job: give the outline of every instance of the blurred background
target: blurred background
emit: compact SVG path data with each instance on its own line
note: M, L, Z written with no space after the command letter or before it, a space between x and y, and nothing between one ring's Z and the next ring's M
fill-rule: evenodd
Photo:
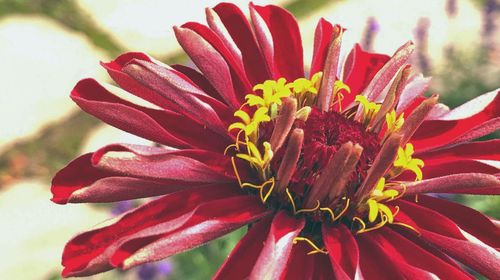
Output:
M70 90L80 78L89 77L110 82L104 70L99 67L99 61L108 61L124 51L141 51L167 63L190 63L176 42L171 27L189 21L204 21L204 7L216 5L216 1L101 0L0 0L0 271L0 279L60 279L60 258L64 244L73 235L134 206L132 202L101 205L75 205L59 206L50 202L50 180L54 173L79 154L94 150L111 142L148 143L147 141L105 125L80 111L69 99ZM321 0L306 1L281 0L277 1L253 1L259 4L275 3L285 7L297 17L302 32L306 63L311 59L314 29L318 18L324 17L347 28L345 44L360 42L365 49L391 54L407 40L415 40L417 49L412 61L425 75L434 77L430 91L441 94L443 102L453 107L478 95L500 87L500 6L497 0L339 0L335 1ZM242 234L240 230L209 244L158 263L145 266L126 272L108 272L89 279L207 279L213 274ZM493 217L500 218L500 199L480 196L469 198L455 196L449 198L460 201ZM248 1L239 0L234 2L247 12Z

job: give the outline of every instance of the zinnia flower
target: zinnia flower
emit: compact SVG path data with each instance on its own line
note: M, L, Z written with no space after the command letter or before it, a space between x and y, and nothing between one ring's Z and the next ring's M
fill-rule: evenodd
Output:
M424 97L429 80L414 72L407 63L414 46L409 41L390 56L366 52L356 45L344 60L340 54L343 28L321 18L315 31L314 50L309 75L304 74L302 42L297 22L289 12L278 7L250 5L251 24L235 5L224 3L207 10L208 26L192 22L173 28L179 42L199 70L180 65L166 66L142 53L128 53L102 65L121 88L147 101L147 105L137 105L117 96L118 88L103 85L92 79L80 80L70 95L82 109L109 124L160 144L154 147L124 144L112 144L77 158L56 174L52 185L53 201L60 204L89 202L100 203L143 198L158 197L93 230L78 235L68 242L63 253L63 276L86 276L116 268L125 269L164 258L200 245L246 225L249 231L236 246L216 275L215 279L389 279L472 278L464 266L493 279L500 278L500 239L498 222L474 210L428 193L499 194L500 140L471 142L500 128L500 91L489 92L451 111L438 101L438 96Z

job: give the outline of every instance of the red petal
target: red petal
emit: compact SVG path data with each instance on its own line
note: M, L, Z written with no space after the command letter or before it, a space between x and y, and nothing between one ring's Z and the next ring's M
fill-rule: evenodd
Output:
M82 109L109 124L123 130L147 139L170 146L179 148L198 147L214 150L222 151L229 142L198 124L184 117L180 114L171 111L163 110L158 110L139 106L119 98L96 81L92 79L84 79L77 84L71 93L71 97ZM199 135L206 135L206 139L200 139Z
M205 154L204 158L211 158L211 166L190 157L190 150L184 151L169 150L162 148L123 144L113 144L102 148L95 152L92 157L92 164L101 169L110 171L129 176L134 176L159 180L164 179L182 182L214 183L221 182L234 182L234 177L228 177L230 173L221 172L228 164L229 158L221 154L213 153L207 151L199 150L197 154Z
M466 231L490 246L499 250L500 248L500 228L493 224L489 218L477 211L468 207L443 199L436 198L428 196L421 196L419 199L419 203L423 206L434 210L446 216L457 224L462 229Z
M415 228L420 232L421 238L437 247L450 256L480 273L495 280L500 276L500 268L498 264L500 261L500 254L499 252L464 232L461 231L454 222L442 215L430 209L402 200L397 200L401 209L400 213L395 217L398 222L402 213L408 214L416 225Z
M471 279L470 276L461 270L429 252L410 241L389 228L386 227L369 235L378 242L380 246L384 248L385 253L393 258L409 264L410 265L432 273L439 277L439 279Z
M64 276L85 276L108 270L114 266L118 266L127 268L142 263L157 260L167 256L202 244L207 241L218 237L266 214L265 210L258 199L252 196L240 196L238 187L222 187L210 190L202 189L175 193L153 201L125 214L113 224L78 235L67 244L63 256Z
M157 92L177 105L179 110L182 114L196 122L221 135L228 137L226 125L222 123L215 110L206 103L196 97L200 95L205 95L200 89L196 87L190 82L182 78L175 71L148 62L137 60L133 60L122 70L131 76L145 86Z
M456 160L451 162L437 163L432 161L426 162L423 170L425 178L432 178L461 173L476 173L495 174L500 172L500 169L495 166L498 166L498 161L494 161L466 160Z
M314 47L310 73L311 76L320 71L322 71L328 50L328 47L331 41L333 29L333 25L329 22L323 18L321 18L318 23L315 31L314 42Z
M344 96L344 106L349 106L354 100L356 95L361 94L362 92L381 68L389 61L390 57L386 55L374 53L366 52L357 44L356 44L349 54L346 60L344 69L345 72L343 81L350 87L351 93Z
M284 271L285 271L286 265L289 259L293 244L293 239L298 236L298 235L305 225L305 220L302 218L291 217L284 211L280 211L275 216L272 222L270 231L265 241L262 249L250 275L250 279L279 279Z
M500 91L494 91L478 97L452 110L443 116L438 120L433 120L425 121L413 136L411 141L415 147L416 151L421 152L433 149L449 144L454 144L464 142L490 133L500 128Z
M61 204L67 203L69 198L73 192L86 186L89 185L98 180L112 175L115 173L94 168L91 164L92 153L87 153L73 160L65 167L56 173L56 174L52 180L52 184L51 191L53 196L51 200L56 203Z
M335 278L336 279L353 279L357 277L356 275L359 269L359 253L357 243L349 229L344 224L340 224L335 227L323 226L323 240L328 251Z
M219 269L213 279L221 280L226 279L230 280L235 279L243 279L249 277L254 266L264 245L264 241L268 235L271 227L272 217L268 217L252 225L246 235L238 243L231 252L226 260Z
M243 63L248 77L251 83L254 84L260 83L267 79L271 79L271 75L267 68L261 53L254 34L250 25L246 17L238 7L231 3L221 3L214 7L214 11L218 14L225 27L236 45L241 52Z
M377 232L367 233L358 235L357 239L360 250L360 255L361 271L364 277L371 280L376 279L387 279L389 275L393 279L436 279L435 275L406 263L400 258L386 251L374 238Z
M311 251L311 247L307 243L299 242L293 246L286 269L282 275L280 279L285 280L294 280L313 279L314 274L316 265L314 255L307 255L307 253Z
M304 77L303 52L301 37L297 22L291 13L286 10L274 5L258 6L251 3L250 6L252 17L261 48L263 48L266 59L272 59L274 63L273 72L273 77L276 79L283 76L288 81L292 81L298 78ZM266 26L256 21L255 12L262 19ZM271 34L272 42L265 42L271 39L263 34L268 32ZM272 49L270 53L268 49L270 43Z
M480 173L464 173L460 174L456 174L424 180L417 182L406 183L407 187L405 194L409 196L424 193L456 193L479 194L500 194L500 181L497 176Z
M314 274L312 278L312 279L319 280L323 280L340 279L335 277L335 274L331 264L330 260L327 255L323 254L313 254L315 255L309 257L311 257L315 259L313 260L314 266ZM299 279L303 279L305 278L301 278Z
M439 149L439 150L421 153L417 153L415 156L424 160L427 165L428 162L439 163L448 162L463 159L474 159L495 160L500 161L500 139L494 139L496 140L473 142L465 143L450 147L451 148Z

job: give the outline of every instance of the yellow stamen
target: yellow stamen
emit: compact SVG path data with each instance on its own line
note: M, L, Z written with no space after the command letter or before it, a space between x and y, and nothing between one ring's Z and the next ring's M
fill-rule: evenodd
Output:
M320 208L321 211L325 211L329 213L331 217L332 221L333 222L334 222L340 219L347 210L349 208L350 200L348 197L345 205L343 209L336 215L334 213L332 209L328 207Z
M412 143L407 143L404 150L401 146L398 150L397 157L393 164L396 169L397 170L393 170L391 175L395 175L396 176L402 172L398 170L409 170L415 173L416 177L416 181L421 181L423 176L421 168L424 167L424 163L421 159L413 158L412 157L414 150Z
M344 98L344 96L342 93L342 91L349 93L351 92L349 86L340 80L336 80L334 83L333 94L333 100L335 100L333 103L333 105L338 103L339 110L341 113L342 109L342 102Z
M248 187L252 188L260 190L259 191L260 197L262 202L265 203L271 194L273 190L275 185L275 180L273 176L272 178L264 182L260 185L256 185L251 183L245 183L241 184L241 187ZM264 190L266 185L267 185L270 184L270 186L266 194L264 194Z
M320 202L321 201L317 200L317 205L313 208L306 209L308 208L301 209L295 212L295 214L310 212L313 212L319 209L320 207Z
M299 78L292 82L287 85L292 91L294 96L297 100L298 107L310 106L314 104L316 100L319 89L320 84L322 75L322 72L317 72L312 76L310 80L303 78Z
M292 204L294 215L297 212L295 203L293 198L287 187L285 190L287 195L289 199L291 204Z
M394 109L392 111L386 114L387 133L385 134L391 134L391 133L399 131L399 130L404 123L404 112L402 113L397 117L396 118L396 113Z
M354 100L359 103L363 108L363 115L362 120L360 120L364 125L368 127L371 122L380 109L382 104L378 104L374 102L370 102L365 96L361 95L357 95Z
M314 242L307 238L303 237L295 237L292 242L294 243L292 244L296 244L300 241L304 241L308 243L314 250L311 251L306 254L309 255L310 255L318 253L328 254L328 252L326 250L322 249L319 248Z
M396 222L394 222L390 224L395 225L396 225L404 227L413 231L419 236L421 236L421 233L416 229L414 227L404 223Z

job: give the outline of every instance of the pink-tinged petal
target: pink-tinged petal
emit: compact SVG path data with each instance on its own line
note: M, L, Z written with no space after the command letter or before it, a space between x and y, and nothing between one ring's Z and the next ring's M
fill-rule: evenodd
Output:
M197 123L183 117L181 114L166 110L158 110L137 105L119 98L106 88L93 79L84 79L79 82L71 92L71 98L85 111L93 115L111 125L128 132L153 141L174 147L183 148L198 147L213 150L222 151L229 143L226 138L222 138L216 134ZM206 135L206 139L200 139L199 135Z
M81 234L69 241L65 248L63 255L64 276L86 276L108 270L117 265L112 265L111 259L125 256L124 246L129 242L155 237L159 238L167 236L183 240L173 240L168 249L164 248L165 253L197 246L202 239L212 239L263 215L266 213L259 200L251 196L241 196L239 189L232 186L221 186L213 189L206 188L179 192L165 196L126 213L112 224ZM199 224L205 225L204 229L192 230ZM135 258L126 262L130 265L140 260ZM144 257L141 262L153 261L156 259ZM215 227L219 230L214 232Z
M433 120L425 121L413 136L411 141L414 145L416 151L421 152L426 151L447 145L463 142L491 133L500 128L500 91L494 91L478 97L452 110L443 116L438 120Z
M500 181L497 176L480 173L462 173L460 174L456 174L424 180L416 182L405 183L407 188L405 194L408 196L424 193L456 193L479 194L500 194Z
M323 111L329 111L331 106L333 102L332 98L334 90L334 84L337 79L337 74L339 66L339 60L341 48L341 44L343 35L343 28L336 24L333 28L332 39L328 46L328 50L326 56L324 64L321 86L319 90L317 100L319 108Z
M393 279L436 279L435 275L427 271L418 268L406 263L399 257L392 255L385 251L385 248L378 243L373 236L377 234L376 232L361 234L356 237L360 251L360 262L361 271L365 279L374 280L379 280L387 279L388 274Z
M314 47L312 60L311 65L310 73L311 76L320 71L322 71L325 62L329 44L330 44L332 38L333 26L331 23L323 18L321 18L318 23L315 30L314 41Z
M423 97L423 93L427 90L431 81L431 78L425 78L422 74L418 74L413 76L403 90L399 99L398 104L396 110L397 114L401 114L403 112L407 111L410 105L414 104L416 100ZM405 113L405 116L408 116L409 111L408 113ZM416 103L419 104L420 102Z
M190 150L182 151L169 150L162 148L125 144L112 144L104 147L95 152L91 159L93 165L101 169L124 175L156 180L173 180L181 182L204 183L216 183L233 182L234 179L229 172L226 172L229 158L221 154L200 150L197 154L206 154L205 158L212 157L210 165L204 162L199 161L189 156L191 154Z
M123 71L131 76L145 86L161 94L177 105L182 114L196 122L205 126L209 129L221 135L227 136L227 127L221 120L213 108L206 103L197 98L196 95L203 94L200 89L194 86L189 82L181 78L177 74L170 70L149 62L134 60L124 67Z
M101 65L105 68L116 83L122 88L129 92L162 108L180 113L182 112L175 103L161 94L143 85L124 72L123 68L132 61L137 60L144 61L158 65L158 67L163 67L165 71L172 71L173 74L178 76L177 78L185 81L196 87L201 87L194 82L190 80L185 76L178 72L174 71L170 67L159 62L142 53L134 52L130 52L122 55L112 61L107 63L101 62ZM192 94L202 101L206 103L218 113L223 113L228 111L228 107L217 99L213 98L202 91L193 91Z
M380 95L389 84L400 69L405 65L408 60L414 49L414 44L411 42L409 42L404 45L400 47L386 64L380 69L367 86L363 92L367 99L372 101L379 100L383 100L384 96Z
M174 69L188 77L188 78L201 88L205 93L214 98L222 101L224 100L217 91L210 83L204 75L196 70L190 67L178 64L177 64L170 66Z
M281 280L302 280L306 279L309 280L313 279L314 274L316 265L314 255L307 255L307 253L311 251L311 246L304 242L299 242L293 246L288 263L285 270L282 275Z
M284 77L288 81L292 81L298 78L304 77L303 52L301 37L299 28L297 22L291 13L286 10L274 5L260 6L250 3L250 9L257 35L266 59L269 59L269 43L263 41L271 39L269 37L271 34L272 44L271 52L274 63L274 70L273 74L274 78ZM258 15L260 19L255 16Z
M244 67L251 84L256 84L261 83L265 80L271 79L271 74L262 55L251 27L246 17L240 9L235 5L231 3L221 3L214 7L214 11L217 13L231 37L241 52Z
M117 267L127 269L147 262L160 260L170 256L201 245L207 242L220 237L243 226L253 222L271 213L265 208L257 197L253 196L244 195L235 197L221 199L202 204L195 208L190 214L188 219L178 228L167 227L167 232L161 229L146 230L130 238L117 249L111 258L111 264Z
M351 232L345 225L339 224L338 226L332 227L324 225L322 229L323 233L323 238L331 263L335 277L335 279L355 279L359 268L359 252L358 245Z
M390 57L386 55L367 52L361 49L360 44L356 44L349 54L346 60L344 70L344 76L343 81L350 87L351 93L344 96L344 106L349 106L354 100L356 95L361 94L362 92L381 68L389 61Z
M135 59L142 60L154 63L153 59L144 53L136 52L130 52L121 55L114 60L107 62L101 62L101 64L107 71L113 80L123 89L139 97L163 108L171 110L175 107L172 102L150 89L141 84L122 71L122 68L129 62Z
M472 159L495 160L500 161L500 139L495 139L495 140L464 143L447 148L437 150L428 152L420 153L416 153L415 157L421 158L424 162L431 161L435 163L442 162L446 162L464 159Z
M120 176L115 173L102 170L95 167L91 164L91 154L86 154L76 159L56 174L52 182L51 191L53 195L52 201L59 204L90 202L112 202L133 199L156 196L205 185L201 183L191 183L168 180L161 180L161 182L137 178Z
M490 218L475 210L460 204L450 201L429 196L421 196L419 199L419 204L423 206L434 210L446 216L457 224L459 227L488 245L500 251L500 228L491 222Z
M435 256L431 252L427 251L399 234L387 227L385 227L375 232L369 236L377 242L387 255L398 262L406 263L421 270L429 272L435 275L441 279L472 279L471 276L466 273L462 270Z
M233 109L238 108L242 101L241 97L236 96L233 85L233 80L231 74L231 70L227 62L218 50L214 47L201 35L189 28L178 27L174 27L175 34L180 45L207 78L215 89L221 94L227 104Z
M305 224L305 220L302 218L291 217L284 211L280 211L275 216L272 222L270 231L265 241L262 249L249 277L251 279L279 279L286 268L287 263L289 259L293 244L294 238L298 236Z
M223 280L244 279L249 277L254 266L264 245L264 241L268 235L271 227L272 217L267 217L252 225L247 233L238 243L231 252L216 274L213 278L215 280Z
M397 200L402 212L409 216L416 225L415 227L421 235L421 238L437 247L450 256L481 274L492 279L497 279L500 275L500 266L497 265L500 261L500 253L493 248L485 244L465 231L463 231L451 220L437 212L428 208L409 202L402 200ZM395 219L399 221L399 213Z
M70 195L67 199L67 203L101 203L114 202L163 195L202 186L202 184L184 184L174 181L165 181L159 182L148 180L129 177L107 177L98 180L92 184L77 190Z

